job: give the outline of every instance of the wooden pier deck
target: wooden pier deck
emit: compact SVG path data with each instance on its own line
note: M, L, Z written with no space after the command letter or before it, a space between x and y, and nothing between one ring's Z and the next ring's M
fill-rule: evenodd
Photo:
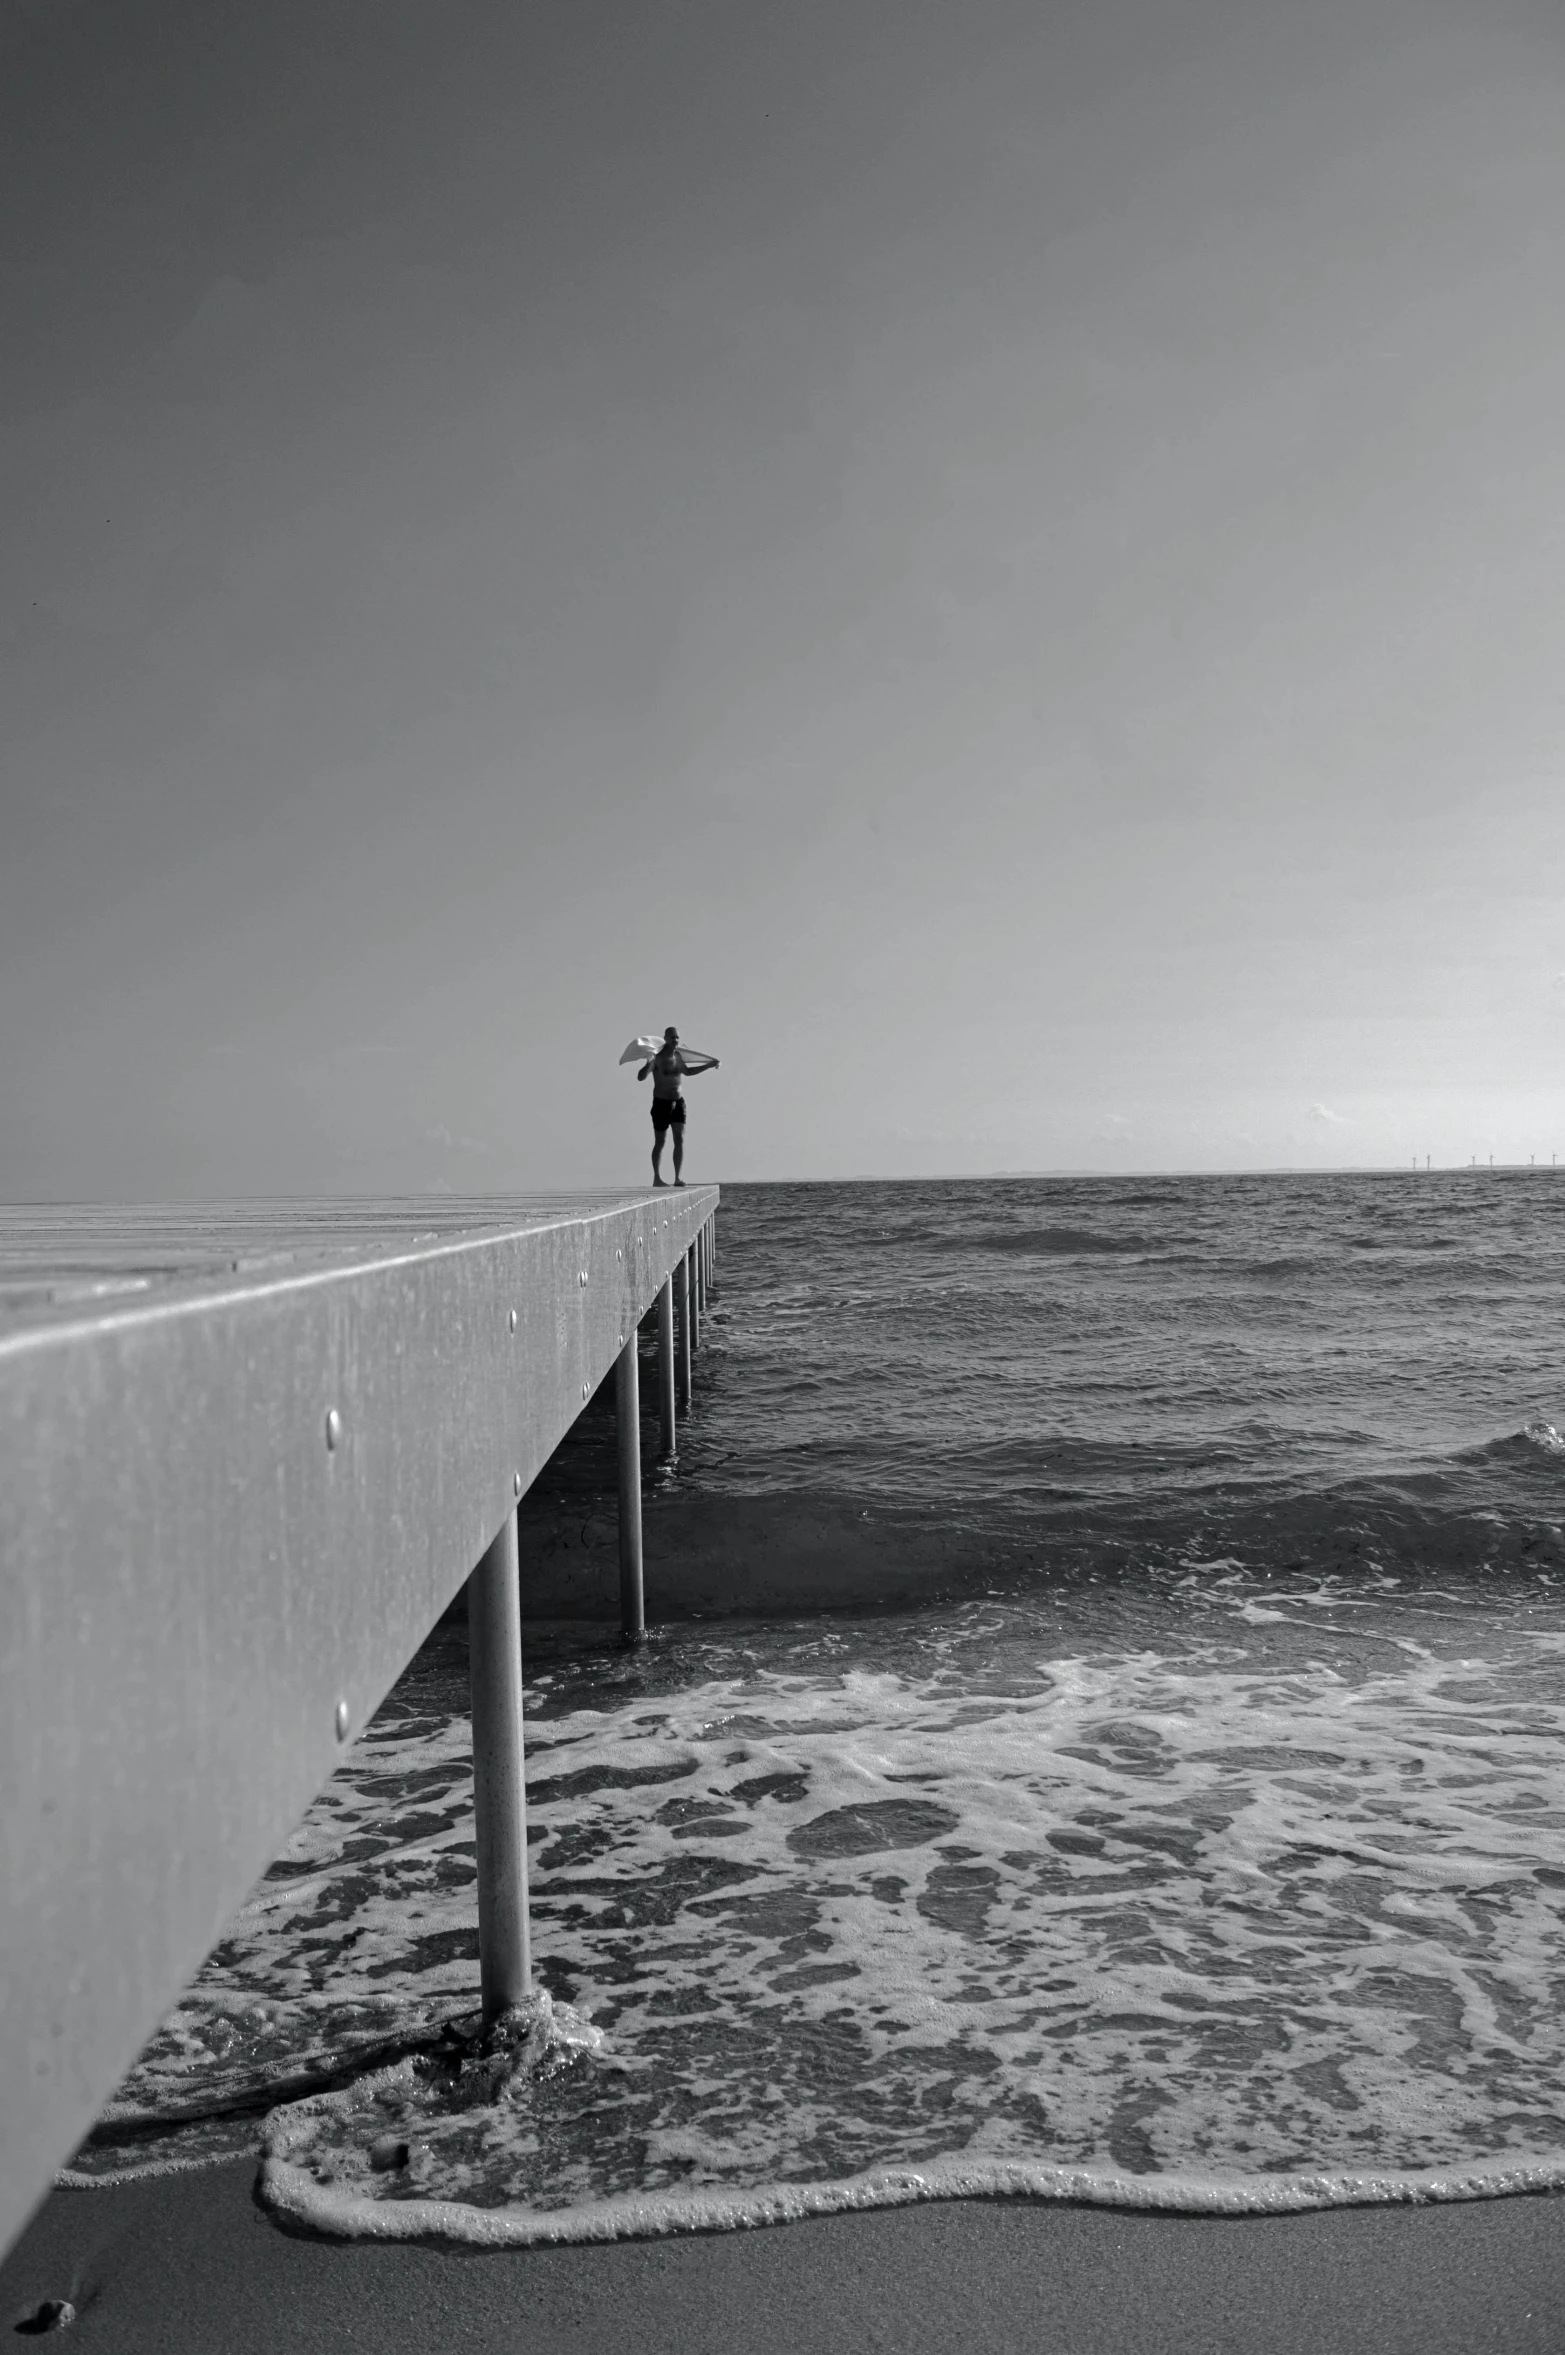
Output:
M0 1211L0 1767L5 1937L0 1982L0 2252L11 2242L149 2034L440 1615L480 1565L490 1629L515 1624L515 1506L601 1381L620 1368L622 1586L639 1613L639 1459L634 1357L639 1319L658 1302L665 1446L674 1436L676 1294L685 1392L719 1193L697 1187L540 1198ZM519 1664L492 1657L488 1700L475 1673L475 1750L487 1741L488 1788L520 1783ZM519 1950L500 1915L481 1926L486 1994L499 2004L526 1968L524 1876ZM482 1864L487 1826L480 1820L481 1904L516 1905ZM488 1839L515 1840L495 1799Z

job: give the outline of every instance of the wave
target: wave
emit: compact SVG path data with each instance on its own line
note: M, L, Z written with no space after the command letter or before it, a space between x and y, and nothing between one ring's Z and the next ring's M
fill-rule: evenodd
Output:
M1005 1256L1079 1256L1151 1253L1161 1249L1160 1239L1138 1233L1118 1235L1095 1228L1058 1225L965 1226L900 1225L892 1232L879 1235L881 1241L894 1242L899 1253L959 1256L971 1252L987 1252Z
M921 1448L860 1443L773 1450L678 1478L648 1498L644 1521L648 1602L665 1621L719 1613L840 1612L919 1604L1010 1583L1063 1589L1104 1581L1149 1594L1190 1555L1233 1557L1256 1579L1396 1577L1408 1592L1456 1578L1477 1601L1500 1586L1565 1580L1565 1454L1551 1424L1537 1424L1444 1457L1377 1467L1371 1443L1344 1430L1322 1434L1316 1462L1274 1441L1265 1425L1182 1445L1160 1437L1131 1442L1040 1435L1033 1444L973 1438L964 1428ZM524 1609L532 1619L609 1619L618 1611L617 1537L607 1463L602 1496L539 1497L523 1514Z
M1521 1469L1558 1468L1565 1464L1565 1436L1547 1419L1540 1417L1530 1421L1516 1432L1484 1442L1462 1452L1454 1461L1473 1467L1488 1465L1512 1466Z
M954 1252L978 1250L1018 1256L1079 1256L1150 1253L1157 1249L1156 1241L1141 1235L1115 1236L1088 1229L1053 1227L1041 1228L958 1231L939 1237L939 1247Z
M875 2169L834 2182L622 2195L563 2211L473 2207L452 2199L377 2199L356 2184L318 2181L307 2162L321 2110L319 2105L307 2117L294 2112L271 2134L261 2173L261 2196L272 2209L309 2229L338 2236L393 2241L432 2238L487 2248L575 2244L769 2226L819 2216L973 2197L1080 2203L1150 2212L1237 2217L1301 2213L1331 2208L1462 2202L1565 2189L1565 2158L1524 2158L1471 2168L1227 2178L1169 2174L1155 2177L1090 2169L949 2158L912 2169Z

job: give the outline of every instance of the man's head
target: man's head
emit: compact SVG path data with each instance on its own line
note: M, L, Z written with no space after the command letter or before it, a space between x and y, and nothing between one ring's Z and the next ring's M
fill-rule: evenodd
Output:
M679 1035L676 1027L670 1025L665 1029L664 1042L666 1046L677 1045Z

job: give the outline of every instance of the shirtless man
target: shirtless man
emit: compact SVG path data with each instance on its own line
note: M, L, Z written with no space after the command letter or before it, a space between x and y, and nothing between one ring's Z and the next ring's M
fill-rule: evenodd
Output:
M689 1058L680 1048L677 1029L671 1025L665 1030L663 1047L638 1070L638 1082L652 1075L654 1083L651 1110L654 1132L652 1163L654 1186L662 1186L661 1158L668 1132L673 1131L674 1186L683 1186L682 1172L686 1108L681 1091L681 1079L718 1067L718 1058L698 1055L693 1049Z

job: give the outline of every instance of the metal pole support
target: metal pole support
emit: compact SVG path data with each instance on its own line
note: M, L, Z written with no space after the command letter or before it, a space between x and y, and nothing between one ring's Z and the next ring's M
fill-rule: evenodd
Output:
M639 1642L645 1634L644 1610L638 1353L636 1332L632 1330L621 1347L616 1366L616 1400L618 1455L619 1548L622 1629L627 1641Z
M482 2008L487 2023L521 2003L531 1990L518 1541L516 1515L513 1509L467 1581Z
M690 1344L693 1353L699 1349L701 1309L696 1247L693 1242L686 1250L687 1278L687 1297L690 1308Z
M671 1460L677 1452L677 1414L676 1410L674 1286L672 1277L666 1277L660 1289L658 1301L658 1355L661 1449L663 1457Z
M675 1297L678 1308L678 1330L677 1393L679 1409L688 1410L691 1399L691 1355L692 1351L691 1318L688 1278L688 1255L682 1253L673 1273Z

